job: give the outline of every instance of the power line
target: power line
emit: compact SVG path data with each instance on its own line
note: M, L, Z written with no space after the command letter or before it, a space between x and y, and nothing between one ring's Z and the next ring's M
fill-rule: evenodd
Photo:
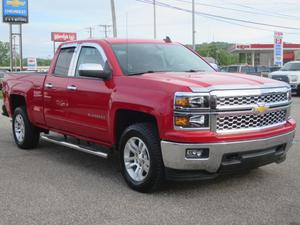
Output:
M262 9L261 9L254 7L246 5L240 4L242 3L237 3L229 1L230 4L235 5L240 7L254 10L263 12L268 13L272 15L274 15L274 12ZM276 15L279 16L293 18L300 19L300 17L298 16L290 15L279 13L276 12Z
M286 26L276 25L258 22L250 21L249 20L237 19L235 18L222 16L211 14L198 11L194 12L199 15L202 15L220 19L233 21L245 23L258 25L262 26L266 26L276 28L286 29L293 30L299 30L300 32L300 28ZM165 3L157 1L157 5L161 6L162 7L170 8L186 12L192 13L192 10L190 10L182 8ZM152 1L150 0L136 0L136 1L145 3L150 4L152 4Z
M194 4L199 5L210 7L221 9L229 10L233 11L246 13L255 15L259 15L272 17L285 19L290 20L293 18L297 20L300 20L300 17L294 16L283 16L283 14L280 14L276 13L276 14L268 12L258 12L258 9L249 7L254 10L256 11L252 11L246 10L233 8L221 6L205 3L196 2L196 3ZM192 2L187 0L172 0L175 1L185 3L192 4Z

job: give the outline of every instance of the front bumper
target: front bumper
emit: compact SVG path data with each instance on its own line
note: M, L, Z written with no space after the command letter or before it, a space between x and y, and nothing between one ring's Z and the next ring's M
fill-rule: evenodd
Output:
M275 162L279 162L291 146L295 135L295 131L292 132L264 139L240 141L236 142L229 142L194 144L179 143L164 141L161 142L162 155L165 167L169 169L191 171L199 170L211 173L217 173L225 162L229 167L237 163L242 163L243 159L249 157L253 156L252 161L257 167L263 165L255 162L256 161L258 162L263 156L265 159L264 164ZM187 149L209 149L209 154L207 158L195 159L187 159L185 155ZM234 158L236 152L239 158ZM267 155L272 153L272 158ZM232 156L229 160L225 157ZM280 157L273 157L279 154ZM269 157L272 160L268 160Z

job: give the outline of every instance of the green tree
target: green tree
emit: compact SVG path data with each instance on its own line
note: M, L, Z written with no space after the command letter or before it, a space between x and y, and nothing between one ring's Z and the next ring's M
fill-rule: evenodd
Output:
M10 62L9 55L9 43L0 41L0 66L8 66L10 65L9 60Z
M230 43L220 42L214 42L210 43L204 43L200 45L197 46L197 49L196 49L199 54L204 57L211 57L215 59L219 65L223 66L226 65L234 64L238 63L238 56L237 54L233 54L228 51L231 45Z

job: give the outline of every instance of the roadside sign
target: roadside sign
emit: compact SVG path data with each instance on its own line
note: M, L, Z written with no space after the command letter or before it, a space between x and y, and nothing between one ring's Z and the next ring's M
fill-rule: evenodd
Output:
M31 57L27 58L27 70L30 71L36 71L37 69L37 59L34 57Z
M3 14L3 22L6 23L16 23L20 24L24 23L28 23L28 0L3 0L2 4L3 8L2 10Z
M275 32L274 35L274 65L281 67L283 66L283 33L281 32Z
M77 33L73 33L57 32L53 32L51 33L52 41L56 42L60 42L73 41L77 40Z

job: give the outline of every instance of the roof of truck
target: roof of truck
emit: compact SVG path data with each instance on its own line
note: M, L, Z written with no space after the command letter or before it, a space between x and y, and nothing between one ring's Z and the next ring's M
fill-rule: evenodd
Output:
M111 38L107 39L104 39L111 44L115 44L130 43L165 43L167 42L163 40L159 40L143 39L118 39Z

